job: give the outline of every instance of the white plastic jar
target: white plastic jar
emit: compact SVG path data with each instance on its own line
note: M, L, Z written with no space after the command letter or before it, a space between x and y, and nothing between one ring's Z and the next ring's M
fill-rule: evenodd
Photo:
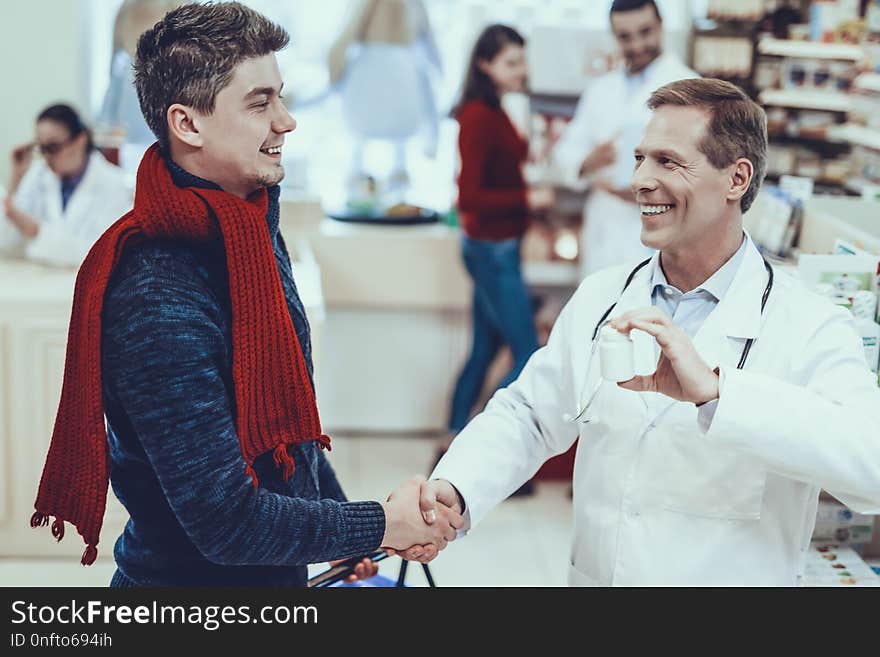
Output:
M630 336L618 331L610 325L606 325L600 330L599 345L601 374L604 379L615 382L626 381L634 377L634 345Z

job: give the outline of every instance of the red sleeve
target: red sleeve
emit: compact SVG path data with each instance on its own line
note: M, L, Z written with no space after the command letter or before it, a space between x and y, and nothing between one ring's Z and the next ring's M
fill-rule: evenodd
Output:
M514 210L519 211L527 210L526 191L523 186L512 186L508 188L486 188L483 183L483 176L494 140L498 131L498 119L491 112L478 109L471 110L465 109L460 116L459 144L461 163L458 204L459 209L466 212L483 213L495 213Z

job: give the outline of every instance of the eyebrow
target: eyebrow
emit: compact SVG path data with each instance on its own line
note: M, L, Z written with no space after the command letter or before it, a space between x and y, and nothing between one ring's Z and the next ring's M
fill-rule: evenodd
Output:
M269 96L276 94L276 90L272 86L263 87L255 88L248 92L245 96L245 100L258 96L264 95ZM283 81L277 92L279 95L283 89L284 84Z
M650 152L657 157L665 157L674 160L679 161L683 161L685 160L684 156L677 152L673 150L669 149L661 149L655 150ZM644 155L644 152L640 149L636 148L634 151L634 155Z

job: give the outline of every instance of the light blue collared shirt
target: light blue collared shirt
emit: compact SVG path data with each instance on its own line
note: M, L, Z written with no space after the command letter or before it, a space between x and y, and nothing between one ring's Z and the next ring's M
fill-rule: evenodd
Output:
M658 258L658 265L654 270L652 280L652 305L664 311L672 318L673 322L692 338L729 289L745 256L749 241L744 234L742 244L734 255L708 279L694 290L684 293L668 283Z
M750 242L744 233L741 245L737 252L708 279L694 290L684 293L668 283L659 257L652 278L652 305L662 310L672 318L673 322L692 339L729 289L744 258ZM699 406L698 424L703 434L708 431L717 408L717 399Z

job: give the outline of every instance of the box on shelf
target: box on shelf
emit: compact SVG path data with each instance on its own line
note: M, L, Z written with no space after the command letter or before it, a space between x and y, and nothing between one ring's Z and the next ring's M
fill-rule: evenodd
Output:
M871 371L877 373L880 368L880 325L878 321L878 284L880 284L880 256L863 252L849 254L842 254L823 255L803 254L799 257L798 267L799 276L806 285L818 293L828 297L834 303L848 308L852 313L864 347L865 359Z
M814 541L830 541L849 546L864 545L870 543L873 538L874 516L855 513L841 503L834 500L819 500L816 522L812 537Z

